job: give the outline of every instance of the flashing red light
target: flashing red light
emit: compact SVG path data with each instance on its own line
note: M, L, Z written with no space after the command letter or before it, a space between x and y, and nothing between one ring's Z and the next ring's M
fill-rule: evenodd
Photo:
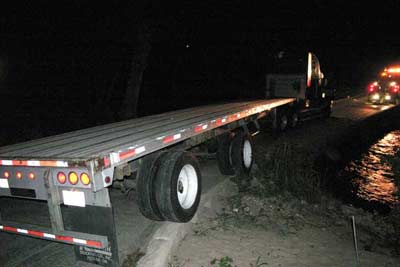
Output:
M396 84L396 85L391 86L390 88L393 93L395 93L399 92L399 88L400 90L399 85Z
M21 172L17 172L16 175L17 180L18 179L22 179L22 173Z
M32 172L31 171L28 175L28 177L30 180L34 180L36 177L34 173Z
M378 86L379 85L375 82L373 83L368 86L368 90L369 92L373 92L377 90Z
M66 180L66 175L62 172L58 172L57 177L58 182L61 184L65 184Z
M10 173L8 171L4 171L3 175L4 177L4 178L8 179L10 177Z

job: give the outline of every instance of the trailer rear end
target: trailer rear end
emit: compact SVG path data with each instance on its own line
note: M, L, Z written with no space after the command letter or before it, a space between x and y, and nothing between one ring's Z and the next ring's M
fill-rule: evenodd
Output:
M114 224L113 205L110 199L109 188L125 180L132 181L138 194L138 204L143 216L153 220L183 223L191 220L197 209L201 193L201 175L199 165L196 159L196 149L205 144L212 142L217 144L216 155L219 168L223 174L245 177L250 171L253 162L251 136L259 130L258 119L276 115L278 109L288 110L293 106L294 98L275 99L206 106L170 112L91 128L12 145L0 148L0 197L10 200L18 198L44 203L47 208L49 221L47 226L40 226L36 222L24 223L13 221L12 208L0 217L0 231L75 245L75 252L78 260L89 262L105 266L119 266L118 247Z

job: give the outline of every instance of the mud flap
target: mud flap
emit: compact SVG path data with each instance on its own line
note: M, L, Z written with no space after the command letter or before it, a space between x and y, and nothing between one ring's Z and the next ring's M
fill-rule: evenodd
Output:
M115 225L114 220L113 207L108 207L86 206L84 209L75 207L63 207L62 209L65 228L92 234L107 236L109 241L108 247L104 249L99 249L82 246L75 246L74 249L77 262L86 262L102 266L111 267L115 267L119 266L119 259Z

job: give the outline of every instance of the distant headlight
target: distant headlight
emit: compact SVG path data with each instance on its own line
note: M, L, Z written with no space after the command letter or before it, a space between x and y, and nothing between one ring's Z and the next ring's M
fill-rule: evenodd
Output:
M385 95L385 100L391 100L391 96L389 95Z
M380 95L376 93L377 94L372 95L372 99L375 100L379 100L380 99Z

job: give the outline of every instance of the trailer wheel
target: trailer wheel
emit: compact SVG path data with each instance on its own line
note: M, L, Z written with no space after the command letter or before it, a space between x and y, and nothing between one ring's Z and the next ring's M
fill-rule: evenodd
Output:
M195 157L190 152L171 152L166 154L165 154L158 170L155 185L156 198L160 212L165 220L176 222L189 222L195 214L199 204L201 193L201 175L199 165Z
M139 209L143 216L149 219L159 221L163 221L164 219L159 210L156 200L154 190L154 184L157 171L160 165L160 155L149 155L142 158L143 162L137 179L136 190L137 188L137 201Z
M249 135L239 130L234 137L231 144L231 157L232 165L235 171L235 175L237 180L242 184L242 182L248 182L247 179L251 169L253 162L253 152L251 140Z
M216 138L218 138L218 147L216 155L217 159L217 163L221 174L226 175L234 175L235 171L232 165L231 160L231 143L232 139L230 135L231 134L225 134Z

